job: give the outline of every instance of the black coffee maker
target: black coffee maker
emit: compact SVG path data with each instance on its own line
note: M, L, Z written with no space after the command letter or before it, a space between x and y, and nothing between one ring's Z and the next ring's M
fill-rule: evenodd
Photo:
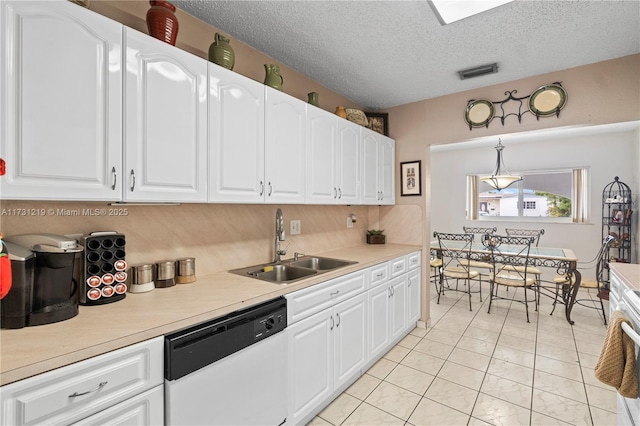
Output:
M76 254L84 250L75 240L61 235L49 234L24 234L5 238L11 261L13 280L11 290L1 302L2 328L18 328L52 323L72 318L78 314L78 284L74 278L74 265ZM14 244L33 253L33 261L23 252L12 257L11 248Z

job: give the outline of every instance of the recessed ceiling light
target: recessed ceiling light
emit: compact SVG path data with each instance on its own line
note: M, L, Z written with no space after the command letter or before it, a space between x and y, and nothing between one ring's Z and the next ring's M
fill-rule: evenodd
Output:
M514 0L430 0L429 3L436 14L442 25L448 24L486 11L513 1Z
M458 71L459 76L461 80L482 76L487 74L496 73L498 72L498 66L496 62L491 64L482 65L476 67Z

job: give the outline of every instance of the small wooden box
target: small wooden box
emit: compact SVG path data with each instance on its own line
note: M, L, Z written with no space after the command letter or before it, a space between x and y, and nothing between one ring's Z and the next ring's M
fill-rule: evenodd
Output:
M384 235L375 235L367 234L367 244L385 244L386 236Z

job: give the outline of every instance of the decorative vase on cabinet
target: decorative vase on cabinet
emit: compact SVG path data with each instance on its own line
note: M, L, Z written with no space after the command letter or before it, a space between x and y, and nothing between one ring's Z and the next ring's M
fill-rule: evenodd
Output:
M174 13L176 9L174 5L168 1L160 0L150 0L149 2L151 6L146 15L146 20L149 32L150 35L171 45L175 45L179 26L178 21Z
M215 36L215 40L210 46L208 55L210 61L227 69L232 70L235 62L235 54L229 43L229 39L216 32Z
M311 92L309 93L308 94L308 103L317 107L319 107L319 94L316 92Z
M347 114L345 108L342 106L338 106L337 108L336 106L335 114L340 117L345 119L347 118Z
M283 79L280 73L280 70L278 66L273 64L264 64L266 73L264 84L278 90L282 91Z

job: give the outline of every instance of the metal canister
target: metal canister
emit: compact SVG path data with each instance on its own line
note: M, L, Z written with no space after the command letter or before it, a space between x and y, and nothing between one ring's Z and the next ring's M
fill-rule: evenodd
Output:
M195 268L195 258L191 257L187 257L185 258L181 258L176 260L177 268L176 283L191 283L196 281Z
M153 280L153 264L140 264L138 265L133 265L131 268L130 279L131 277L131 284L129 287L128 291L132 293L141 293L153 290L155 288L155 284Z
M176 263L172 260L164 260L156 263L156 276L155 287L162 288L174 286L176 284L175 279L175 267Z

